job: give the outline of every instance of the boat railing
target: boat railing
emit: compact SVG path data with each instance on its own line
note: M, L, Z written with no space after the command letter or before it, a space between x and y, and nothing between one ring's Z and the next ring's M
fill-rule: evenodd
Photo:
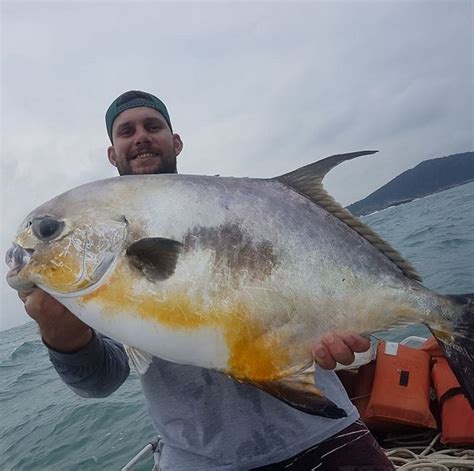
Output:
M467 447L450 448L439 443L441 433L434 430L420 433L406 434L398 436L387 437L383 443L386 455L392 463L397 471L422 471L426 470L455 471L474 470L474 450ZM151 471L159 471L160 449L160 443L161 437L157 437L154 441L150 442L131 459L120 471L131 471L137 464L153 455L154 464Z
M125 466L121 468L121 471L129 471L133 469L138 463L147 458L151 455L153 456L154 465L151 471L159 471L160 449L160 444L161 438L159 435L156 439L149 443L134 456Z

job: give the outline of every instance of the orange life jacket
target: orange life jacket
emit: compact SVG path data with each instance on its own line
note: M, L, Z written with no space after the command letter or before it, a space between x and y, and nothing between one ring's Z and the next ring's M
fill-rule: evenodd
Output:
M395 343L382 341L378 346L375 366L365 365L359 369L358 377L353 391L354 397L353 401L358 408L362 418L368 425L374 428L391 429L394 423L418 427L437 428L435 419L430 409L430 355L424 351Z
M435 339L431 338L426 341L422 348L431 354L434 364L432 370L432 381L437 395L441 419L441 443L446 444L461 445L474 444L474 412L463 393L457 380Z

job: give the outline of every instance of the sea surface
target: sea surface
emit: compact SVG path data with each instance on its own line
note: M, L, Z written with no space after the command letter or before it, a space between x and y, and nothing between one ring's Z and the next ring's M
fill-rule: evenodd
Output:
M29 323L0 333L0 471L18 470L120 470L155 434L149 422L140 389L139 379L134 372L116 393L106 399L84 399L77 396L61 383L49 363L46 351L39 338L36 324ZM404 255L423 276L425 285L438 292L455 294L474 293L474 182L388 209L361 218ZM395 341L410 334L425 335L424 327L413 326L407 329L389 334ZM153 463L149 459L135 470L150 470Z

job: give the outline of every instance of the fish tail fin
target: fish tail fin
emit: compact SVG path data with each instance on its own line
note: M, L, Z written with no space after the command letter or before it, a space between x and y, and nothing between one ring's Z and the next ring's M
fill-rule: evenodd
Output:
M447 336L445 331L431 330L438 342L446 358L462 389L472 408L474 409L474 293L465 295L448 295L447 297L459 304L463 304L463 309L461 315L452 321L452 332Z
M346 412L324 396L315 385L314 366L290 375L281 379L272 381L253 382L254 386L260 389L292 407L305 413L335 419L343 418L347 416Z

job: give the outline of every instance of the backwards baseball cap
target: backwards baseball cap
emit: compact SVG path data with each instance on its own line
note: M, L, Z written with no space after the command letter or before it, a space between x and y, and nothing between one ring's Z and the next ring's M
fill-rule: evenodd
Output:
M136 107L148 107L157 110L165 119L171 130L172 131L171 123L168 111L164 103L154 95L140 91L131 90L122 94L114 100L107 110L105 118L108 135L112 143L112 129L114 121L120 113L128 109Z

